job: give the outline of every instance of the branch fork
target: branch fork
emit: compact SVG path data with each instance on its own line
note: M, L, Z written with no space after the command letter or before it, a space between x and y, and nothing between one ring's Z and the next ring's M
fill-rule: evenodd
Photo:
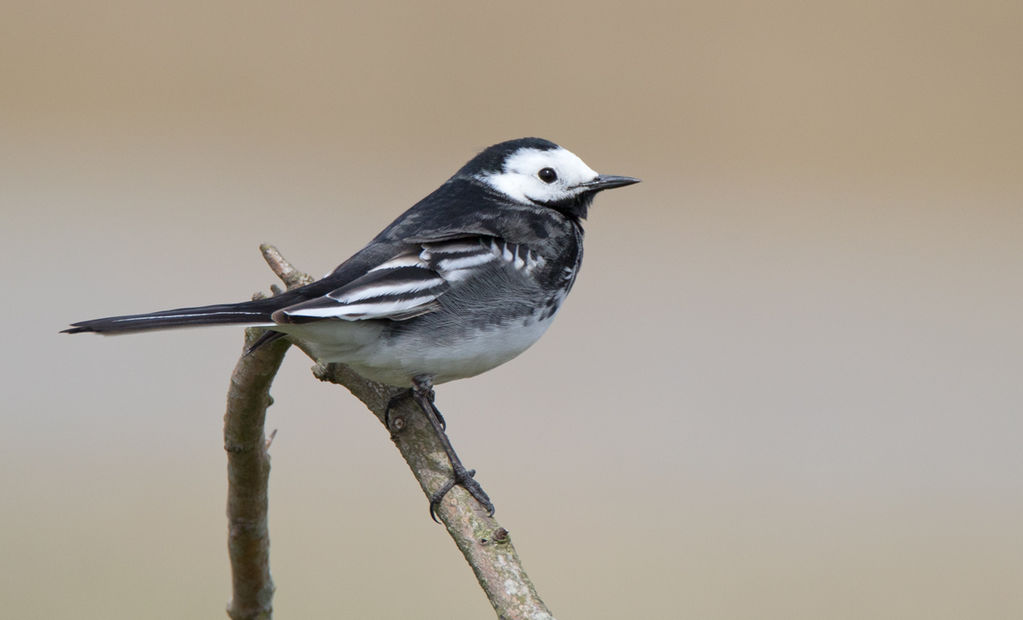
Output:
M248 354L242 354L231 377L225 417L225 449L228 455L228 545L231 562L233 595L226 611L232 620L269 620L272 616L273 581L269 569L269 533L267 525L270 438L264 432L266 409L273 402L268 391L291 343L281 338ZM471 567L499 618L510 620L554 620L523 568L507 531L460 486L454 486L437 506L436 514ZM444 449L426 418L412 399L401 399L393 404L385 422L386 408L400 389L369 381L342 364L317 364L312 368L315 378L346 387L382 422L428 499L450 479L450 466ZM289 289L311 282L312 278L294 268L275 247L265 244L259 247L267 264ZM260 328L247 328L244 352L265 331ZM271 288L276 295L281 290L275 286Z

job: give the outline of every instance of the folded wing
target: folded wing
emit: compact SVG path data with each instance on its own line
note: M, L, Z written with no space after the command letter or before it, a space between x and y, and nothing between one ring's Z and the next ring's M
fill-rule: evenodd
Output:
M493 240L479 237L469 237L422 243L413 249L399 254L376 266L352 281L319 297L283 308L273 314L273 321L284 324L329 319L353 321L374 319L405 320L439 309L438 299L460 281L469 278L487 268L488 264L499 259L500 252Z

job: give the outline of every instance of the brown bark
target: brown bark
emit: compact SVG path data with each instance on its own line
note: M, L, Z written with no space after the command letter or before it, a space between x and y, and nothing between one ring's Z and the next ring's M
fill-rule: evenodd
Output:
M264 430L265 412L271 401L268 389L289 345L282 339L241 358L232 377L225 420L225 442L229 463L229 544L235 593L227 611L233 620L271 618L273 585L269 570L269 545L266 521L269 460ZM436 513L472 569L499 618L510 620L554 620L522 567L508 532L459 486L446 494ZM411 399L402 399L391 409L389 434L428 498L449 479L451 469L441 444L422 412ZM318 379L342 385L360 399L383 424L386 405L400 390L364 379L346 366L317 364L312 371ZM272 246L260 246L270 267L290 288L310 280L294 269ZM261 330L247 330L246 348ZM428 503L424 503L424 519Z

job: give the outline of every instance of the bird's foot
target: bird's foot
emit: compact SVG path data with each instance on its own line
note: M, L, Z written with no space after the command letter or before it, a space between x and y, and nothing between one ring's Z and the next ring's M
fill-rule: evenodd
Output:
M495 509L488 495L474 478L476 471L466 469L459 464L453 468L452 477L430 497L430 515L435 522L439 522L437 511L443 498L456 485L461 486L486 510L489 516L493 516Z
M431 378L426 376L413 378L413 386L408 393L419 406L432 426L447 456L452 468L452 478L430 497L430 515L435 522L439 522L437 515L437 510L444 496L456 485L461 486L486 509L489 515L493 515L494 507L489 497L478 482L474 480L475 470L466 470L454 450L445 432L445 423L434 402L434 392Z
M391 410L396 407L404 400L412 398L412 389L400 391L389 399L385 407L383 418L384 423L386 428L394 433L394 428L392 425Z

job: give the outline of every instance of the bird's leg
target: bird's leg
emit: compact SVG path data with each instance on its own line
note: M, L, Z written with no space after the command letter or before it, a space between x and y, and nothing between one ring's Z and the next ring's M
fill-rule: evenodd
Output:
M398 406L401 402L407 399L412 399L416 402L414 398L414 389L410 388L399 392L389 399L385 407L384 418L384 423L387 429L392 429L391 422L391 410ZM434 406L433 410L441 425L442 430L446 430L446 422L439 411ZM430 399L432 403L434 397L434 393L431 387L430 394Z
M432 381L426 377L416 377L410 392L412 398L418 404L433 427L447 455L453 471L452 478L430 497L430 517L439 522L436 515L436 510L444 496L456 485L460 485L487 510L488 514L493 515L495 509L489 497L478 482L474 480L475 470L467 470L462 464L454 450L445 432L445 426L443 418L434 403L434 391L432 387Z

